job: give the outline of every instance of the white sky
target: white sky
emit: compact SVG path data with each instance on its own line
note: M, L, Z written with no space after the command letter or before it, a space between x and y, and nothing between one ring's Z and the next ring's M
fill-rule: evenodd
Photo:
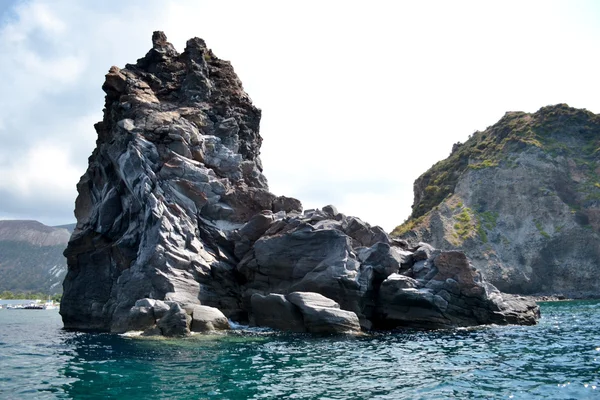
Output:
M162 29L180 52L190 37L203 37L218 57L231 61L256 106L262 109L262 159L272 193L299 198L307 209L334 203L339 210L390 230L408 217L413 198L412 182L436 162L448 156L453 144L494 123L508 110L533 112L545 105L563 103L600 113L600 2L588 1L354 1L221 1L111 0L100 2L69 0L0 1L0 218L32 218L51 225L72 222L77 179L85 170L95 141L94 122L101 120L103 100L102 83L109 66L135 62L150 49L152 31Z

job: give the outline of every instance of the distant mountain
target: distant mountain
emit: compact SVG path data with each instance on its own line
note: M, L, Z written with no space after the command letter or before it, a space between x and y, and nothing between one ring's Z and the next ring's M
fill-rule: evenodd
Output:
M76 226L76 223L70 223L72 224L68 224L62 225L54 226L54 228L62 228L66 229L71 233L73 232Z
M31 291L53 294L62 292L62 282L66 273L66 260L62 253L66 247L74 225L66 225L59 227L50 227L36 221L12 220L0 220L0 291L8 290L15 292Z

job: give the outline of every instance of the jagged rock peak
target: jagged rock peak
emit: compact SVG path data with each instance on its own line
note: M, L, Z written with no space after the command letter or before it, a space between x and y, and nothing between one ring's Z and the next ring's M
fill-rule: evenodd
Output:
M168 45L171 46L171 45L168 41L165 33L161 31L154 31L152 37L153 48L155 49L164 47Z
M100 141L109 142L121 130L113 130L114 125L120 121L133 133L143 132L145 138L153 142L161 141L182 142L180 149L181 155L203 162L207 161L198 145L198 135L210 136L209 142L217 140L218 151L232 153L225 165L213 165L215 172L236 182L242 180L250 186L267 188L267 182L262 172L262 164L259 157L262 140L259 131L261 112L254 106L230 64L216 57L202 39L194 38L188 41L185 51L179 54L163 32L156 31L152 38L153 48L135 64L128 64L125 68L111 67L102 88L106 93L104 120L96 125ZM182 128L166 131L166 127L157 130L158 125L172 122ZM159 120L147 119L150 114L159 118ZM137 120L143 124L132 125Z

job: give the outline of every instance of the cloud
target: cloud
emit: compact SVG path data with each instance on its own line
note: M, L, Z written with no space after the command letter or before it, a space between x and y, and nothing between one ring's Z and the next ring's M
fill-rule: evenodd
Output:
M3 200L3 212L16 217L26 217L33 209L50 224L58 224L65 220L59 217L65 213L65 206L73 203L75 192L73 185L79 178L79 171L72 166L65 151L51 143L42 142L29 149L22 159L21 163L16 163L4 169L0 179L0 196Z
M18 195L29 197L37 196L40 188L47 194L53 191L60 193L71 189L71 182L78 178L77 172L72 169L64 150L50 143L45 143L41 142L30 149L23 159L22 163L13 165L13 169L2 175L0 179L0 186L5 187L9 187Z
M108 25L98 24L99 18L118 2L103 2L109 9L98 9L95 5L68 1L32 1L18 4L0 30L0 84L3 88L0 98L0 143L0 193L0 218L28 218L41 220L50 224L74 221L73 210L76 193L75 185L87 166L87 159L94 147L95 139L93 124L102 118L103 93L101 87L105 73L113 62L125 63L125 51L116 43L124 38L133 38L138 44L139 55L147 50L150 35L137 31L136 18L130 18L131 26L122 15L115 22L109 12L104 20ZM142 1L133 1L119 9L150 22L151 18L143 9ZM117 36L109 40L102 40L112 34Z
M547 1L489 3L476 1L374 2L341 1L289 3L274 1L116 1L34 0L17 4L0 24L0 218L23 216L46 221L71 222L77 179L85 170L95 139L93 123L101 119L103 103L102 81L109 67L134 62L149 50L152 30L164 30L180 52L190 37L202 36L219 57L231 61L255 104L262 109L263 164L273 192L299 198L308 208L333 203L343 212L390 230L409 215L413 181L434 163L448 155L453 144L496 122L507 110L535 111L544 105L562 102L600 112L599 53L594 51L600 38L599 9L593 2L572 3Z

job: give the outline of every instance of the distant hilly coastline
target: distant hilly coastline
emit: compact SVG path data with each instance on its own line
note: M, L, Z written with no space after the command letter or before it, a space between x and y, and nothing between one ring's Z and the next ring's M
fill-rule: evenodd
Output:
M37 221L27 220L0 220L0 291L45 293L50 295L62 292L62 282L67 271L66 260L63 254L75 225L71 224L52 227L43 224Z
M55 226L53 226L53 228L59 228L65 229L71 233L73 232L76 226L76 223L70 223L72 224L67 224Z

